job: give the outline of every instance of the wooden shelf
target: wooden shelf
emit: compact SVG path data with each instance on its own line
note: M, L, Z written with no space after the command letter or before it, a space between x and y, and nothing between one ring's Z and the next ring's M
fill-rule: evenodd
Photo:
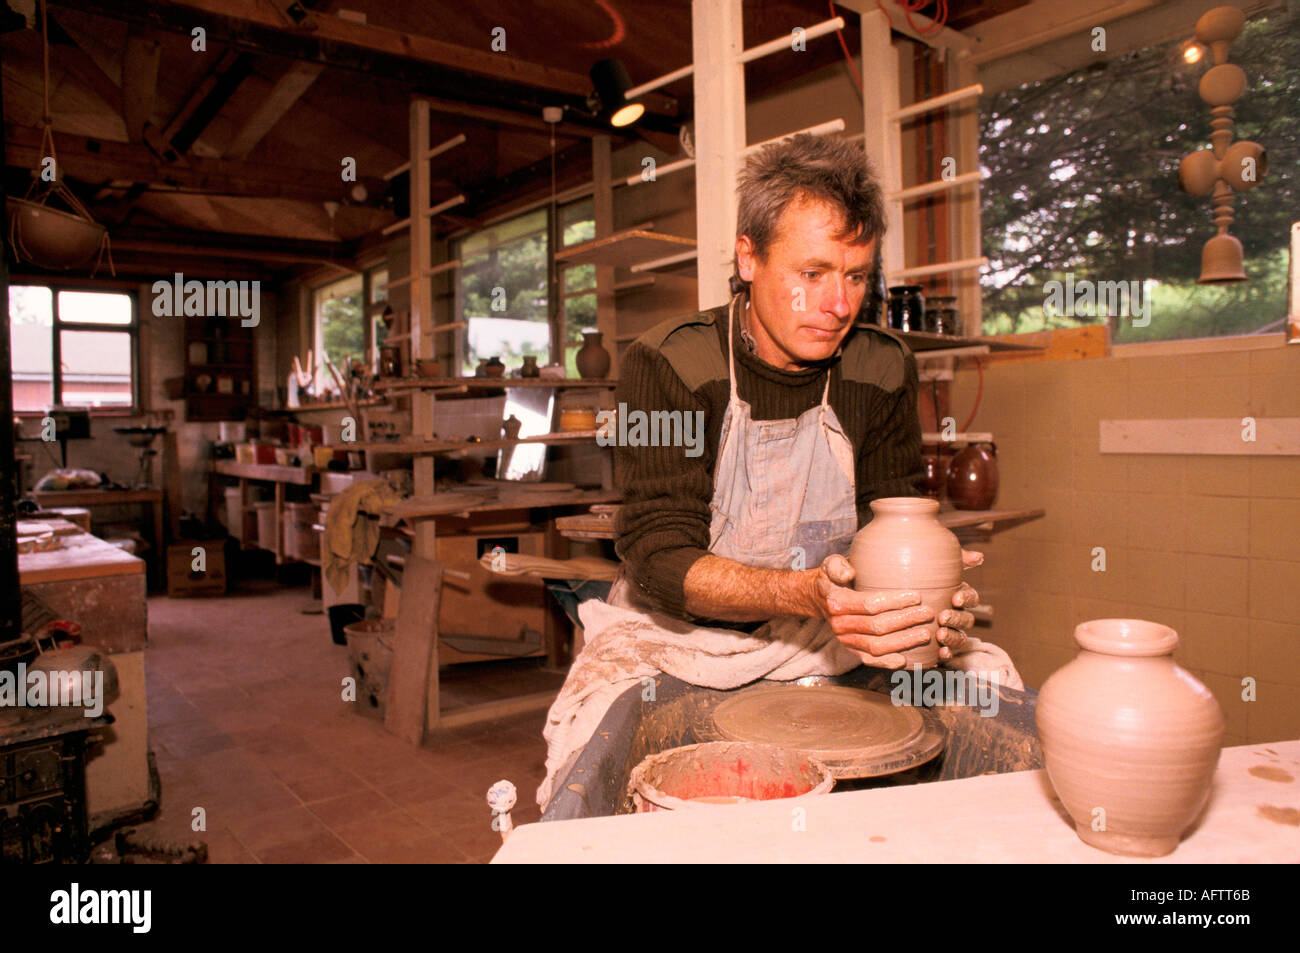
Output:
M215 473L236 478L305 485L312 485L314 476L321 471L315 468L284 466L273 464L249 464L226 460L218 460L212 462L212 468Z
M618 381L609 379L497 378L431 378L408 377L376 380L373 386L377 390L397 390L406 389L415 390L457 387L497 390L509 387L600 388L614 388Z
M924 332L899 331L888 328L883 328L899 337L906 342L913 352L968 347L987 347L990 352L1005 351L1019 351L1028 352L1045 350L1039 345L1016 343L983 336L966 337L962 336L936 334Z
M596 440L597 430L554 433L523 438L475 441L453 440L374 442L362 442L332 445L331 449L349 451L365 450L400 455L419 455L432 453L495 449L524 444L561 444L582 443Z
M613 234L564 249L555 253L556 260L570 265L579 264L593 264L628 268L632 266L695 249L697 243L692 239L639 229L628 229Z
M443 491L430 498L411 497L384 509L384 513L404 518L447 516L460 513L515 509L597 504L614 502L621 499L621 492L609 490L552 490L530 489L527 484L519 484L518 489L494 487Z

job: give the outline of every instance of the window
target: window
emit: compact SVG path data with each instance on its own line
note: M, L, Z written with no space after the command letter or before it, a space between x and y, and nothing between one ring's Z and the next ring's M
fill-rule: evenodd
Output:
M525 355L534 355L543 366L553 360L552 340L558 339L569 374L575 377L574 355L581 344L581 330L596 323L595 266L586 265L561 268L558 278L559 327L553 329L550 324L549 209L543 208L497 224L464 238L459 245L459 287L460 319L466 321L461 374L473 375L478 361L497 355L509 370L518 366ZM591 200L560 207L558 216L562 244L567 247L594 238L594 214Z
M1185 61L1183 40L1127 54L1088 69L1009 89L982 101L980 160L986 176L982 185L984 244L991 268L983 280L985 333L1011 333L1108 321L1115 342L1247 334L1282 329L1285 315L1288 232L1300 200L1292 171L1300 164L1300 113L1294 105L1300 83L1300 33L1276 12L1250 20L1230 48L1228 60L1245 70L1248 88L1235 105L1234 138L1259 142L1269 151L1269 171L1256 188L1235 196L1233 234L1244 244L1247 281L1225 285L1197 285L1203 243L1215 233L1210 198L1185 195L1178 187L1178 165L1183 155L1208 144L1212 115L1196 88L1212 61L1206 53L1195 64ZM1095 300L1105 291L1107 303L1120 302L1146 282L1142 310L1098 307ZM1076 292L1072 302L1047 283L1055 281Z
M544 208L492 226L463 239L460 244L459 297L462 320L466 321L461 374L472 375L479 361L496 356L510 369L520 364L524 355L536 356L540 365L550 362L551 342L548 305L548 210Z
M580 377L575 364L577 350L582 344L581 335L583 330L596 328L597 308L595 264L567 265L562 270L562 296L565 360L568 377ZM594 207L591 199L564 207L560 212L563 246L567 247L591 240L595 237Z
M367 355L366 330L362 304L363 280L359 274L317 288L314 292L316 375L316 391L318 395L338 388L325 364L324 355L345 377L350 360L364 361Z
M386 267L378 267L370 270L367 274L369 284L370 304L369 312L371 341L369 365L376 373L378 369L379 351L387 337L388 329L383 319L383 314L388 298L388 272Z
M112 410L130 410L136 408L136 302L132 293L14 284L9 287L10 334L13 359L13 400L16 413L46 412L54 404Z

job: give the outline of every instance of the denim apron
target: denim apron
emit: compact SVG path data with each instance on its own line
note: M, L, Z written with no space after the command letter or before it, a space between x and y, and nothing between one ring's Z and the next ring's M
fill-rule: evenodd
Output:
M721 430L711 506L710 553L755 567L774 569L816 568L829 554L846 554L857 530L857 518L853 448L829 402L830 369L820 404L792 420L754 421L750 405L738 397L733 340L735 313L741 296L734 297L728 315L729 402Z

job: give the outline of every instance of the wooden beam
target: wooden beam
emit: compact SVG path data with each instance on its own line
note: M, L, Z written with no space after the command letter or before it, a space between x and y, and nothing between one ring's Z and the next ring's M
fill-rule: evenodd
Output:
M275 240L275 247L261 247L248 241L248 236L225 236L244 240L241 244L214 244L205 233L201 238L186 242L167 239L127 238L113 237L113 250L117 251L162 256L177 255L201 258L235 259L283 264L314 263L338 264L349 259L349 247L342 244L333 246L328 243L317 243L313 245Z
M152 191L174 190L204 194L286 199L313 202L345 200L352 183L343 183L336 173L331 176L318 169L303 169L224 159L219 160L190 157L184 167L160 161L149 148L142 145L110 142L56 133L54 139L60 162L68 175L76 179L96 183L115 179L149 183ZM9 164L35 169L41 162L41 134L38 129L5 125L6 159ZM358 180L374 195L382 195L386 184L377 177L359 176Z
M144 127L152 118L161 45L150 32L133 28L128 31L127 43L123 53L121 100L121 111L126 125L128 136L133 143L142 141Z
M224 153L224 157L234 159L246 159L255 147L271 130L315 81L324 69L323 65L303 62L294 62L280 78L260 105L238 130Z
M73 6L107 16L133 19L144 15L161 26L187 33L196 25L220 27L221 35L245 32L251 29L268 30L299 41L306 39L324 45L391 57L570 95L585 97L592 85L586 75L528 62L516 55L490 51L487 36L481 49L460 46L426 36L361 23L317 11L312 14L316 28L306 33L291 26L277 11L274 4L259 0L67 0L52 0L52 5Z

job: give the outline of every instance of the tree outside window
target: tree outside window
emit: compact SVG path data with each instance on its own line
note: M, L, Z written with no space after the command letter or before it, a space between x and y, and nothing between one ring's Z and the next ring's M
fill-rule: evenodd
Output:
M1087 69L1000 92L982 104L983 229L990 270L983 280L985 333L1009 333L1108 322L1115 342L1246 334L1281 329L1285 318L1289 227L1300 204L1296 178L1300 149L1300 34L1282 10L1251 20L1231 48L1230 60L1247 72L1248 89L1235 105L1235 137L1263 143L1269 153L1269 172L1258 187L1237 197L1232 232L1244 245L1248 281L1229 285L1199 286L1201 244L1215 233L1209 199L1181 193L1177 173L1181 156L1208 143L1211 114L1196 92L1209 58L1188 64L1182 40L1125 55ZM1061 316L1045 314L1045 283L1069 276L1076 282L1149 282L1150 324L1139 328L1128 316Z

